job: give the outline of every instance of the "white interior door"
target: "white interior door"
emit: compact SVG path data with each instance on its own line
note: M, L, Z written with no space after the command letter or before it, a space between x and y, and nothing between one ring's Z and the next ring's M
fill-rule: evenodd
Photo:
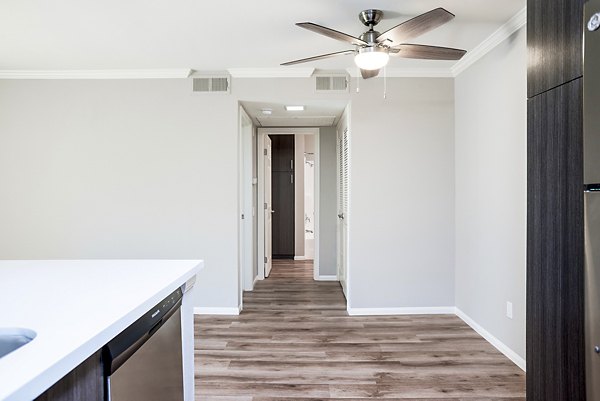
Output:
M272 156L271 141L268 135L264 135L264 215L264 267L265 277L269 276L272 266L272 196L272 177L271 173L272 169Z
M337 242L337 249L338 255L337 259L338 265L338 279L342 286L344 293L347 298L347 258L348 236L348 192L349 188L348 175L349 162L348 135L348 130L346 129L342 132L338 132L337 140L338 166L338 205Z

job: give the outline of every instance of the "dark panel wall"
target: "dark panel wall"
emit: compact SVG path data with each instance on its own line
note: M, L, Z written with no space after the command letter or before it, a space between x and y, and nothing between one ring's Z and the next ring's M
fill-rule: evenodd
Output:
M581 76L583 72L582 57L583 23L583 6L584 0L528 0L527 11L528 60L528 97L532 97L538 94L561 85Z
M528 400L545 401L584 400L582 383L584 364L583 353L583 252L582 131L581 108L582 103L581 78L528 100L528 234L527 327L527 384Z
M527 250L527 401L585 401L583 322L583 181L582 68L583 0L528 0L528 215Z

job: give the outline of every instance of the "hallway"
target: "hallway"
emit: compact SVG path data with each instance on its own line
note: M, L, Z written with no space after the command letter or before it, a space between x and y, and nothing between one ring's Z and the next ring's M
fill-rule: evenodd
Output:
M363 316L353 317L347 315L345 301L339 282L314 282L312 263L307 261L274 260L271 276L267 280L257 282L254 291L244 293L244 311L238 316L196 316L195 327L196 399L216 401L269 401L294 399L298 401L395 399L412 400L525 400L525 374L516 366L457 317L450 315Z

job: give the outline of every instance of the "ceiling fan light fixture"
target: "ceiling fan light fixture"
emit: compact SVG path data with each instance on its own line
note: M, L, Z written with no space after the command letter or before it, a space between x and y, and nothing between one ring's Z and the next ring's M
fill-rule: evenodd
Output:
M387 49L381 47L375 46L366 47L359 49L359 50L355 57L355 63L360 69L365 70L378 70L384 67L388 63L389 59L389 55Z

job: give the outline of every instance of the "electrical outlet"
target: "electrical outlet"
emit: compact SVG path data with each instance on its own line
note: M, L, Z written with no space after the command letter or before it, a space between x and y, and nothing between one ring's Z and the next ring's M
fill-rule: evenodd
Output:
M513 319L513 305L512 303L507 301L506 306L506 316L511 319Z

